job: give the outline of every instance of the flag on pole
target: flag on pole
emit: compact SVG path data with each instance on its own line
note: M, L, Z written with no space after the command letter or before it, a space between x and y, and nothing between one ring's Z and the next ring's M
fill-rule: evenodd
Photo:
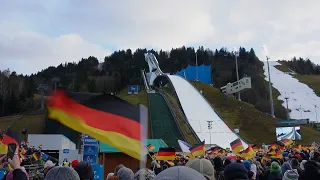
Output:
M90 136L97 139L102 142L114 147L132 157L141 160L142 154L146 155L148 153L146 149L140 147L145 147L141 139L142 130L139 115L139 108L115 96L105 94L92 97L87 100L83 103L85 105L80 104L68 97L66 93L61 90L57 90L52 96L52 97L48 104L49 113L48 114L49 118L56 120L68 127L82 133L88 134Z
M167 147L163 148L159 148L159 151L158 151L156 159L159 160L174 160L175 158L175 149L170 147Z

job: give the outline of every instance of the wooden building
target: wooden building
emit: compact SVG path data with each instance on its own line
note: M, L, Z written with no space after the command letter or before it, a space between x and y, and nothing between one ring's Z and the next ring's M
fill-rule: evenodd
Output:
M117 165L122 164L127 167L133 170L134 174L136 172L139 167L139 160L133 158L121 152L115 148L106 144L100 142L99 164L103 164L104 166L104 179L105 179L108 173L114 172L114 170ZM159 139L148 139L146 145L152 144L155 148L152 152L157 152L160 147L167 147L166 143L163 140ZM152 160L150 156L148 156L146 167L149 168Z

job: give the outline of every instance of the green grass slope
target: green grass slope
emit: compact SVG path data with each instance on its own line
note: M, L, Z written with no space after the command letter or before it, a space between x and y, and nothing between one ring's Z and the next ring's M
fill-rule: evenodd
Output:
M42 133L44 128L45 122L45 118L46 114L44 113L40 113L42 114L26 115L18 115L2 117L0 119L0 129L4 130L11 126L13 130L17 132L21 132L24 128L27 128L29 134L37 134Z

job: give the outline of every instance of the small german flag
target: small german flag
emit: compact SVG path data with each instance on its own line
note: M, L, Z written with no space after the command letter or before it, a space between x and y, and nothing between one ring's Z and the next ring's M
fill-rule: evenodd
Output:
M254 151L256 152L260 149L259 148L256 144L252 144L251 146Z
M147 147L148 151L151 152L155 149L155 146L151 144L150 143Z
M140 122L140 114L141 106L135 106L115 96L106 94L98 95L92 95L81 103L85 105L80 104L68 97L66 93L61 90L57 90L52 96L52 97L48 104L48 111L49 109L48 117L57 121L70 128L79 132L87 134L96 139L109 145L114 147L132 157L140 160L141 155L145 155L148 153L145 148L141 149L142 146L141 135L143 125Z
M19 151L21 140L21 139L18 133L12 131L11 128L8 128L8 129L2 141L3 145L7 146L12 143L16 144L16 147L18 148L18 152ZM8 149L7 147L6 149Z
M194 146L189 149L192 155L192 156L196 157L197 156L204 156L205 154L205 141L202 142Z
M240 156L245 159L247 160L252 159L255 155L255 153L253 149L249 146L248 147L248 148L242 151Z
M237 139L230 143L231 148L233 152L233 153L238 154L244 149L244 147L240 138Z
M23 160L27 159L26 155L24 155L21 151L20 154L20 158Z
M270 149L267 154L271 155L275 155L277 153L274 149Z
M39 160L39 156L38 153L34 152L32 155L32 156L37 162Z
M278 148L278 144L274 143L272 144L271 144L269 148L275 150Z
M271 158L280 159L284 158L283 157L282 153L281 152L277 152L276 154L271 156Z
M286 147L291 145L295 142L293 140L289 139L285 139L281 141L284 145L285 147L286 145Z
M175 158L175 149L170 147L166 147L164 148L159 148L159 150L156 157L157 160L174 160Z

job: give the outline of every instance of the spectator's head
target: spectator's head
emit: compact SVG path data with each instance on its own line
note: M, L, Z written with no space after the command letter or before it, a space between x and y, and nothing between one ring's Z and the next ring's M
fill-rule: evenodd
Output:
M107 176L106 180L107 180L111 177L114 176L114 173L109 173Z
M296 169L291 169L293 170L288 170L284 173L283 180L298 180L299 179L299 175Z
M290 160L290 164L293 170L294 169L298 169L299 165L299 163L298 159L294 158Z
M134 180L140 180L141 176L143 180L153 180L156 176L154 172L149 169L145 168L143 169L141 169L134 174Z
M58 167L53 167L48 173L45 178L45 180L64 180L68 179L69 180L80 180L80 178L77 172L73 169L69 167L63 166L56 166Z
M249 170L251 169L251 165L250 161L246 160L244 162L243 160L243 164L246 169Z
M186 165L186 166L191 168L195 170L201 174L207 179L212 180L214 180L214 176L215 172L214 168L212 164L209 160L205 159L191 159Z
M122 167L122 169L121 167L117 173L117 177L120 179L118 180L133 180L134 176L134 174L132 170L128 168L124 167Z
M206 180L206 178L198 172L195 170L185 166L175 166L177 167L172 167L165 170L160 173L156 176L154 180L178 180L182 179L189 180Z
M45 170L50 169L50 168L55 166L55 164L50 160L46 161L46 163L44 164L44 168Z
M301 170L305 170L305 163L308 161L306 160L302 160L302 163L301 161L300 166Z
M78 163L74 169L78 174L80 178L80 180L93 180L94 176L94 170L90 163L83 161L82 161Z
M279 164L279 163L274 161L274 162L271 163L271 170L270 168L271 173L281 173L281 168Z
M246 180L250 179L248 177L248 172L246 168L245 168L243 164L239 163L232 163L228 165L227 165L225 169L224 170L224 179L227 180L235 180L237 179Z
M119 169L125 167L123 164L119 164L118 167L117 165L114 171L114 175L117 176L117 171L118 173Z

